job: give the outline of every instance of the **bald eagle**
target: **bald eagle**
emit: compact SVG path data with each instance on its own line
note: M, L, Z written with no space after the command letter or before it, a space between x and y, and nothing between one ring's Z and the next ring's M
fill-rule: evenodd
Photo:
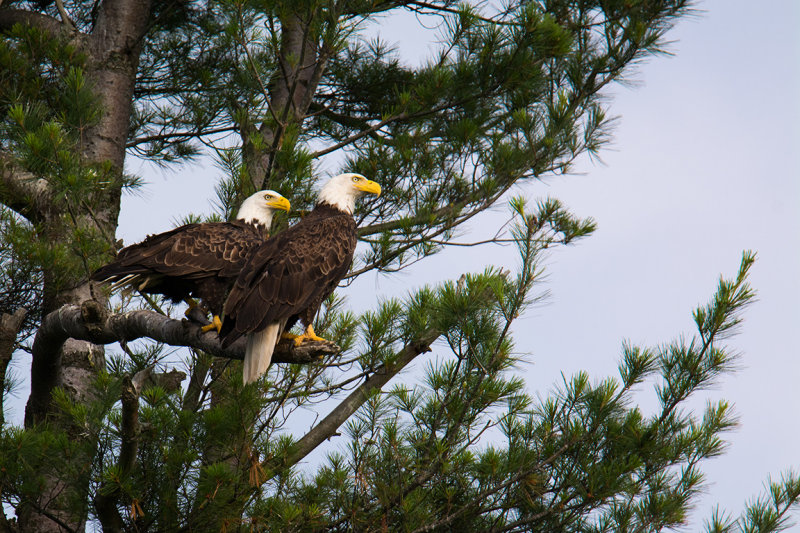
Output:
M290 210L290 202L275 191L265 190L248 197L242 204L233 222L197 223L184 225L167 232L148 236L143 242L122 248L114 261L102 267L92 274L91 280L114 283L114 288L129 286L145 293L164 295L174 302L187 301L190 306L187 317L197 304L191 297L200 298L206 309L212 313L212 323L203 327L203 331L220 328L222 310L228 291L243 267L250 252L267 239L275 210Z
M334 177L321 189L315 208L295 225L273 237L253 250L231 290L224 307L224 317L220 332L223 347L228 346L240 337L247 336L243 373L243 380L246 384L256 380L269 366L274 348L282 332L287 331L300 319L306 330L301 336L287 335L298 345L307 339L324 341L314 333L312 322L323 301L331 294L350 268L357 241L356 224L352 215L356 199L365 193L380 195L381 189L378 184L358 174L347 173Z

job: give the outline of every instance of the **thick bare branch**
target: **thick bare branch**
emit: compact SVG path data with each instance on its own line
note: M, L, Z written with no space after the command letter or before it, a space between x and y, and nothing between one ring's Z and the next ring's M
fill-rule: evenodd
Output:
M53 33L57 33L62 30L67 29L61 22L54 18L46 15L30 11L18 9L4 9L0 8L0 31L10 30L15 24L19 23L23 25L36 27Z
M96 346L119 342L126 342L141 338L148 338L174 346L187 346L224 358L243 360L245 343L244 338L226 349L222 348L220 340L214 332L203 333L198 325L185 320L175 320L152 311L140 310L119 314L110 314L94 300L86 300L81 306L65 305L45 317L35 337L32 350L33 358L31 373L31 393L26 411L26 423L38 420L48 409L52 389L59 385L62 352L65 343L84 342ZM308 341L299 346L287 341L278 344L273 357L273 362L302 364L316 361L324 356L338 353L340 349L334 342Z
M66 305L45 317L34 341L34 355L38 349L53 351L69 337L99 344L109 344L115 342L126 342L145 337L174 346L188 346L224 358L243 360L245 339L243 339L226 349L222 348L220 340L214 332L203 333L198 325L185 320L176 320L152 311L138 310L120 314L107 314L106 310L93 301L85 301L82 306ZM341 349L333 343L308 341L296 347L291 343L279 343L272 360L279 363L309 363L317 360L322 356L336 353Z
M5 387L6 375L7 367L11 360L17 337L27 313L26 309L20 308L12 314L0 313L0 426L4 424L3 405L3 396L2 392Z
M8 160L4 155L0 153L0 202L31 221L40 221L51 208L52 196L50 189L46 180L36 177L32 174L22 170Z

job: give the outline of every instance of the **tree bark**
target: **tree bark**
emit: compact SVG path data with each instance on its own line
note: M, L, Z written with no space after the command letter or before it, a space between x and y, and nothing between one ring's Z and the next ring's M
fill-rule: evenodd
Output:
M4 423L4 409L3 402L7 371L15 346L17 337L27 313L27 309L21 308L12 314L0 313L0 428Z
M69 24L53 25L53 19L36 14L16 15L52 31L69 31L87 55L86 77L96 96L103 113L97 122L86 129L81 140L81 154L87 164L104 170L98 173L97 197L87 202L77 199L63 199L74 204L73 223L77 231L96 231L113 239L118 218L125 148L132 110L132 99L143 39L147 30L150 16L150 2L146 0L104 0L97 5L95 24L89 35L75 34ZM103 346L83 340L67 339L60 343L34 343L33 352L34 365L31 377L32 394L26 409L26 426L31 427L47 419L56 424L49 399L55 386L62 387L71 401L83 402L91 399L91 385L97 373L105 364ZM46 482L42 492L52 495L43 506L27 505L20 518L20 529L24 531L82 531L85 525L86 513L67 509L76 480L61 479L55 466L52 470L40 472ZM42 309L44 315L66 304L77 304L91 297L89 284L76 278L72 286L62 281L56 285L54 276L45 270ZM28 204L27 210L39 220L39 237L49 242L58 242L68 230L64 227L62 199L56 205L47 206ZM92 439L92 431L81 432L73 428L63 427L77 439ZM95 444L87 440L87 450L95 450ZM93 451L88 456L75 459L92 461ZM81 482L88 489L88 478Z
M58 386L58 370L63 364L64 353L68 351L67 343L82 343L102 349L102 345L118 342L124 343L141 338L148 338L174 346L187 346L222 358L243 360L246 340L242 338L223 350L219 337L213 332L202 333L200 325L184 320L176 320L151 311L140 310L119 314L109 314L97 301L87 300L81 306L67 305L47 315L38 330L33 343L32 388L26 411L26 423L32 424L44 418L49 411L52 389ZM299 346L288 340L277 344L272 360L277 363L306 364L340 352L340 347L331 341L308 341ZM94 357L102 357L102 353L92 352Z
M16 167L5 154L0 153L0 193L3 199L3 204L10 208L31 222L39 222L44 220L45 213L49 212L52 205L51 192L46 180L37 177Z
M276 156L282 147L287 128L291 124L300 125L305 117L326 67L330 54L327 43L313 30L314 23L313 14L296 12L285 16L281 19L281 46L278 55L279 66L268 87L269 95L270 119L263 122L257 130L249 131L246 126L241 128L244 161L254 190L274 188L285 172L276 162ZM266 150L255 150L251 136L258 136Z

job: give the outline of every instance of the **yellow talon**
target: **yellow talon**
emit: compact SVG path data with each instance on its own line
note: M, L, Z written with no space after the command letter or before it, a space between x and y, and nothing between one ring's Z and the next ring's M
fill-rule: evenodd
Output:
M200 328L203 333L204 333L215 329L219 335L222 324L221 320L218 315L214 315L211 323Z
M197 301L192 298L188 298L184 301L187 303L188 307L184 313L186 317L189 317L190 315L193 311L199 305Z
M317 341L328 342L327 340L316 335L314 331L313 326L309 325L303 334L298 336L294 336L293 339L296 347L300 345L307 340Z

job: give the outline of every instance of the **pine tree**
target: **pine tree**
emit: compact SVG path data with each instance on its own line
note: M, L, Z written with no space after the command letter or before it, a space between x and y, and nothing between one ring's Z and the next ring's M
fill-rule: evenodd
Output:
M755 256L746 251L737 275L721 281L710 303L694 311L697 332L656 348L625 346L616 377L597 380L578 373L545 400L532 396L514 371L525 348L513 344L511 325L536 298L546 251L590 236L595 223L574 217L555 199L508 198L513 186L566 173L577 156L597 153L608 137L609 115L601 90L624 77L639 60L661 52L668 29L691 10L688 0L576 1L480 3L338 0L260 1L120 0L7 0L0 5L0 368L3 395L14 386L5 369L18 349L33 357L24 428L3 421L0 443L1 526L9 531L318 531L650 531L681 526L703 484L702 460L721 454L735 418L725 401L694 413L685 400L733 368L724 341L753 295L746 276ZM117 297L87 282L90 272L113 257L122 190L142 186L140 178L123 172L126 155L172 166L210 152L226 172L217 185L219 218L229 218L242 198L265 187L289 197L298 214L310 208L322 165L361 173L381 183L385 194L358 207L361 247L347 282L369 272L395 273L444 249L475 215L507 201L513 222L505 238L520 250L515 272L489 267L482 273L453 272L453 282L413 288L405 298L375 301L371 312L349 312L344 290L328 300L314 328L338 345L279 349L269 374L254 386L243 387L237 367L241 346L222 349L216 338L169 316L180 316L167 302L133 293ZM421 66L407 66L398 51L364 33L365 25L400 11L415 13L438 33L439 49ZM800 496L800 478L789 473L738 519L720 515L709 518L708 531L778 531ZM650 415L635 406L633 390L653 383L661 406ZM297 414L309 407L324 415L305 432ZM171 346L186 346L177 359ZM104 349L118 341L122 351ZM324 444L338 434L338 446Z

